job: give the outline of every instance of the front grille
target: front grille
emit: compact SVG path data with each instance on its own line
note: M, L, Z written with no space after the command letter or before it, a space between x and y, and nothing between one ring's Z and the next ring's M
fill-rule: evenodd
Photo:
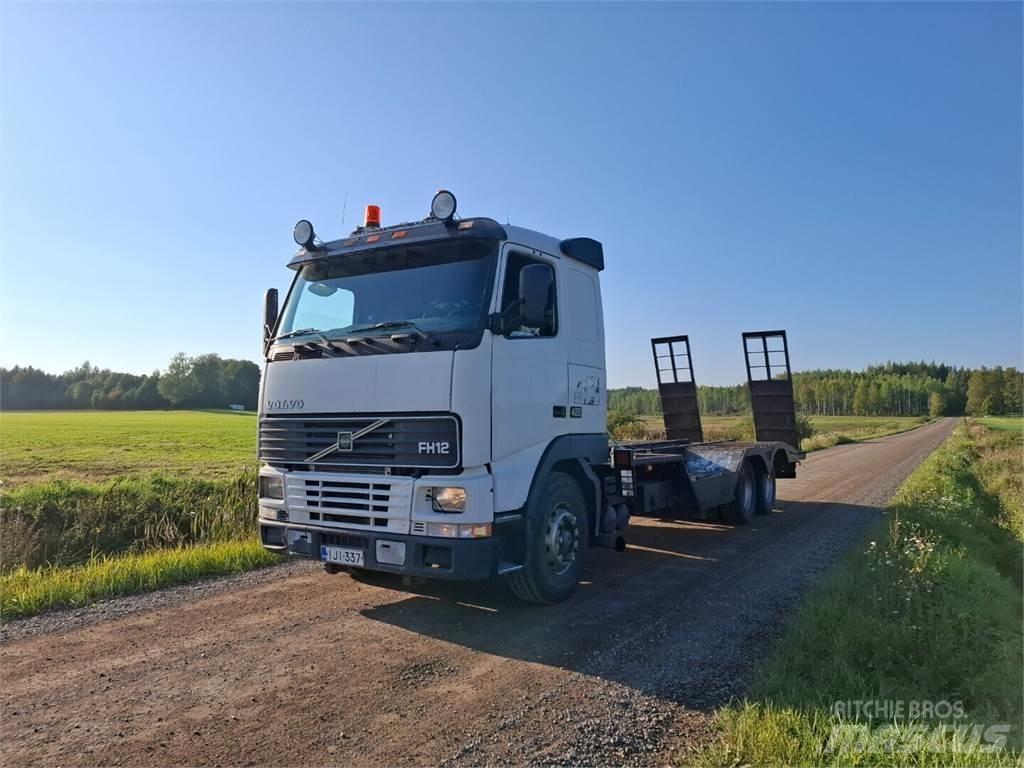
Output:
M353 518L345 512L349 511L371 516L375 513L386 513L390 510L391 488L389 483L344 482L320 480L297 480L299 484L304 484L306 507L321 509L320 518L328 520L332 518ZM352 519L335 519L334 522L352 522Z
M326 527L336 526L403 533L407 533L412 499L413 482L409 479L398 477L362 480L357 477L326 473L296 472L286 478L286 502L293 521L307 515L310 523Z
M363 536L342 533L322 532L320 534L321 545L334 546L363 549L365 550L369 548L369 542L367 538Z
M321 349L298 346L292 349L279 350L273 353L271 361L285 361L307 359L316 359L324 357Z
M405 416L369 415L365 416L289 416L264 416L259 425L259 456L262 461L286 471L307 470L336 471L340 468L355 467L453 469L460 466L460 433L458 420L453 415ZM360 430L369 430L360 436Z

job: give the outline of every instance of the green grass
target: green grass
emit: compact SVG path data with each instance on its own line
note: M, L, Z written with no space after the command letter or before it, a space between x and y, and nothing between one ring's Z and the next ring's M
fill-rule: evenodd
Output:
M255 466L256 419L254 413L222 411L56 411L52 412L0 412L0 482L5 489L61 479L91 482L121 476L168 475L207 479L232 478L245 466Z
M64 480L0 491L0 573L23 566L66 565L80 564L98 553L138 552L153 548L236 539L251 537L256 529L257 484L255 467L246 467L232 479L205 480L183 477L148 476L133 478L117 478L96 484Z
M730 706L718 715L720 739L699 758L704 765L1019 765L1024 709L1021 692L1022 634L1021 546L1024 541L1024 432L997 432L975 425L964 425L909 478L867 544L812 590L762 668L747 702ZM836 702L903 701L904 714L874 719L836 710ZM961 717L910 718L910 702L948 702ZM988 752L980 746L1001 735L986 728L1008 724L1008 750ZM946 736L935 730L940 721L948 727Z
M906 431L921 425L925 420L919 417L824 416L809 416L810 421L816 431L814 436L803 440L801 448L807 452L841 444L873 439ZM701 416L706 438L711 440L728 439L751 439L739 431L747 417L737 415L733 416ZM650 433L656 434L664 431L662 416L640 416Z
M1018 416L1006 416L1002 417L984 417L979 421L986 426L997 430L1024 431L1024 417Z
M156 589L209 577L236 573L277 562L278 558L262 548L257 540L222 542L191 547L159 549L139 554L97 558L81 566L34 569L22 568L0 577L0 618L9 619L28 616L59 607L80 606L106 598Z
M94 483L112 478L160 476L212 480L235 478L243 468L255 466L256 421L254 414L225 411L56 411L52 412L0 412L0 488L9 489L61 480ZM854 441L910 429L917 423L913 417L811 417L817 431L845 435ZM741 416L703 417L704 426L715 435L739 424ZM651 432L664 429L660 417L642 417Z
M147 412L42 412L0 413L0 609L5 617L23 616L61 606L79 605L98 599L244 570L276 560L256 542L256 421L253 414L224 411L151 411Z
M808 452L838 445L859 442L901 433L922 425L930 420L926 417L875 417L843 416L816 416L810 418L816 432L813 436L803 439L801 449Z

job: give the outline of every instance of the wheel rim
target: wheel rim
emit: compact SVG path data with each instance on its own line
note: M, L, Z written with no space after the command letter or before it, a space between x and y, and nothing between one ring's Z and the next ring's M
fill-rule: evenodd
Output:
M547 565L553 574L561 575L567 572L572 566L576 559L578 548L579 536L576 518L565 502L557 504L551 511L545 534L545 552Z

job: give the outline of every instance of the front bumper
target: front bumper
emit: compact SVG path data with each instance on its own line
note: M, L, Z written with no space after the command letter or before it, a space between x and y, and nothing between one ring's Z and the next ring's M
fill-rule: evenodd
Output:
M501 535L477 539L458 539L353 530L330 529L284 523L260 519L261 542L267 550L299 557L320 559L320 548L325 545L361 549L364 553L364 569L405 575L458 580L482 580L497 575L504 543ZM401 564L380 561L379 555L394 560L395 544L404 545L404 560Z

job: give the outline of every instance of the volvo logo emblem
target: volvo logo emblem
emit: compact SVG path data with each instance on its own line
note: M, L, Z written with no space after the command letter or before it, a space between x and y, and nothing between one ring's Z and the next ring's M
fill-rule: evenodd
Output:
M390 419L381 419L355 432L348 431L344 432L338 432L336 442L319 452L307 458L305 463L314 463L328 455L335 452L352 452L354 448L354 441L388 423Z

